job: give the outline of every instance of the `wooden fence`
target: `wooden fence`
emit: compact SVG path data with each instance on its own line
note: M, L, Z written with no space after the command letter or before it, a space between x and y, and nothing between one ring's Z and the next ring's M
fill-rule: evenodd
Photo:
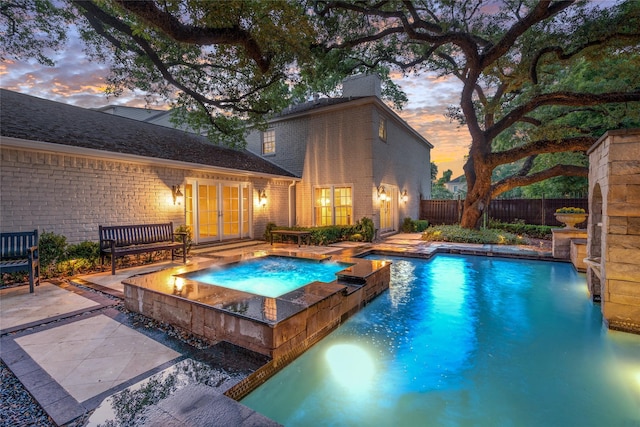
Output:
M524 220L526 224L559 226L563 225L554 218L555 210L562 207L573 207L582 208L588 211L588 198L569 198L567 199L497 199L490 202L488 217L505 222L512 222L516 220ZM464 200L421 200L420 219L428 220L430 224L454 224L459 223L463 213ZM577 226L582 228L586 225L584 223Z

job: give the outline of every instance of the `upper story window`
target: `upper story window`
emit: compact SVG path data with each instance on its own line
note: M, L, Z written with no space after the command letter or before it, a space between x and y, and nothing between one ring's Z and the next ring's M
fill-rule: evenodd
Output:
M380 118L379 125L379 137L381 140L386 142L387 138L387 122L385 118Z
M263 132L262 141L262 155L271 154L275 154L276 145L275 132L274 128Z

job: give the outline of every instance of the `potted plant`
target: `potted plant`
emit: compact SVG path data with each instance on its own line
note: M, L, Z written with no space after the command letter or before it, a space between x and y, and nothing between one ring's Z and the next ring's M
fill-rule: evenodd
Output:
M558 221L564 224L566 229L575 229L576 224L582 223L586 220L587 216L585 209L573 207L563 207L556 210L554 215Z

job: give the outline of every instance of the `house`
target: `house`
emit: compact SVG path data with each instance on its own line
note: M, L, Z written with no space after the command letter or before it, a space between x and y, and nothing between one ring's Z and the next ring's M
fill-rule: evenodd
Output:
M455 195L460 195L464 196L467 191L467 184L465 175L462 175L454 179L444 183L444 184L448 191L449 191Z
M381 100L381 81L376 75L361 75L344 79L343 84L343 98L317 98L310 102L290 107L269 122L269 128L263 132L254 131L247 137L247 149L277 164L301 178L295 186L296 210L291 213L297 225L312 226L351 224L363 217L372 218L380 234L397 231L404 217L419 218L420 200L430 197L430 150L433 146L403 120Z
M158 223L172 221L175 225L186 224L194 226L198 234L193 236L199 243L229 239L261 237L268 221L287 225L286 205L290 204L290 186L300 181L297 176L246 150L234 150L210 144L205 138L178 130L33 97L0 89L0 216L1 231L38 229L65 235L69 243L98 239L98 225ZM263 206L258 196L265 191L270 202Z
M247 150L236 150L211 144L204 137L167 126L167 115L147 111L141 116L135 111L96 111L58 103L5 90L0 90L0 189L1 231L37 229L65 235L69 243L97 239L98 225L139 224L171 221L192 226L196 244L242 238L262 238L267 223L305 226L335 224L352 224L363 217L370 217L381 232L395 232L404 217L418 218L420 198L426 198L430 190L429 151L432 146L379 99L379 80L363 78L345 84L344 98L316 100L290 108L272 120L266 132L253 131L249 136Z

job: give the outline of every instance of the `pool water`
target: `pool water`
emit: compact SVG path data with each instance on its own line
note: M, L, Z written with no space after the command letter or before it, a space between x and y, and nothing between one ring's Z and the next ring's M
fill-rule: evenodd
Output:
M228 266L214 267L183 275L182 277L203 283L220 286L267 297L275 298L315 281L330 282L336 280L336 273L347 268L349 264L327 261L322 261L299 258L269 256L261 258L245 261Z
M243 404L289 427L294 426L620 426L640 425L640 336L603 329L600 306L589 301L584 275L576 273L571 264L468 256L439 255L430 260L386 257L370 257L393 260L391 288L331 334L242 400Z

